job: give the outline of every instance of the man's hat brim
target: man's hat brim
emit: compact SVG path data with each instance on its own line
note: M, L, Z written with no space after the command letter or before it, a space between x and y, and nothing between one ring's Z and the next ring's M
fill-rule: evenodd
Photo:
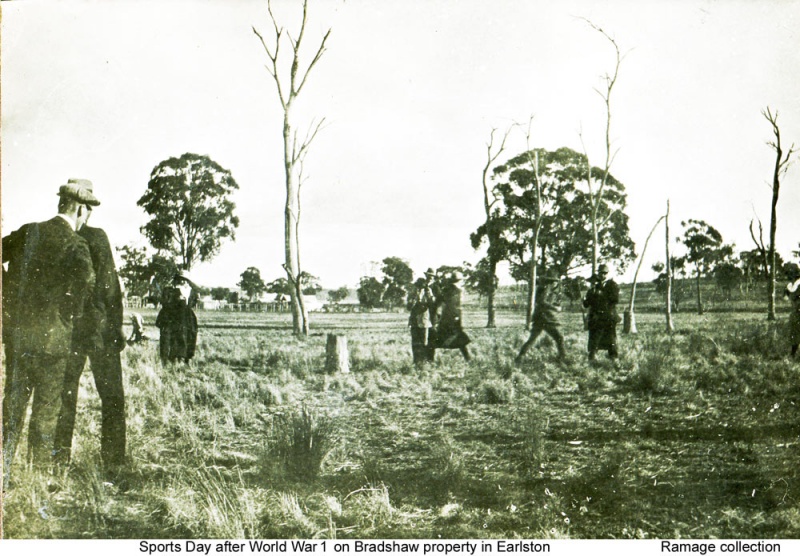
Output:
M96 206L100 205L100 201L94 196L92 192L85 188L74 184L61 185L58 192L58 196L70 198L80 203L92 206Z

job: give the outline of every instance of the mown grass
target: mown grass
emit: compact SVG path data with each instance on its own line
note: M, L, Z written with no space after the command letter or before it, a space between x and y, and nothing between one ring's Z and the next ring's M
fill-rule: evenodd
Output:
M99 459L99 401L88 373L83 378L72 465L56 476L42 475L17 462L4 504L4 533L8 538L493 538L797 537L800 533L800 474L795 463L800 455L800 366L789 358L782 328L749 314L677 315L678 332L669 336L663 332L663 315L639 315L637 336L620 336L621 361L588 364L579 314L562 317L571 362L559 362L553 344L542 340L517 368L512 361L525 337L517 314L500 313L498 329L485 329L482 311L466 315L475 359L467 364L456 351L438 353L436 361L419 369L412 365L405 314L321 315L312 322L312 335L304 341L291 337L287 315L202 313L198 357L189 364L160 364L155 341L123 351L131 463L121 477L104 476ZM325 333L345 333L351 348L351 374L324 374Z

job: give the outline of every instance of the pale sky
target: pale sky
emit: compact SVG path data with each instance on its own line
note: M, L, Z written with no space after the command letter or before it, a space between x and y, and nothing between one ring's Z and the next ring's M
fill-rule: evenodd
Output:
M612 139L619 150L611 172L627 186L631 236L640 252L650 228L672 199L671 235L678 236L682 218L706 219L740 250L752 248L747 225L756 214L768 229L774 152L766 145L773 133L760 111L768 106L777 111L785 149L800 140L800 0L720 1L312 0L305 40L309 56L328 27L333 28L327 49L301 95L295 115L301 129L323 116L328 124L310 148L302 197L301 252L303 268L320 277L324 287L355 286L371 262L395 255L408 260L417 274L430 266L478 261L468 236L483 220L481 177L490 130L534 118L533 143L537 147L582 149L577 130L582 129L592 163L603 164L604 104L593 89L613 66L612 47L580 18L588 18L612 35L626 54L612 99ZM235 243L225 243L215 260L195 267L193 274L202 285L233 287L246 267L257 266L267 281L283 276L283 221L282 116L263 50L251 26L270 36L266 0L46 1L2 1L2 233L6 234L26 222L47 219L55 213L57 188L70 177L91 178L102 204L92 215L92 224L106 229L114 245L145 242L139 231L146 215L135 204L146 188L151 170L162 160L188 152L207 155L231 171L240 188L234 199L241 222ZM777 246L786 257L800 243L800 162L782 180ZM292 29L300 13L301 0L274 0L276 15ZM649 248L644 269L663 257L663 229ZM508 158L524 150L524 137L517 133L509 143Z

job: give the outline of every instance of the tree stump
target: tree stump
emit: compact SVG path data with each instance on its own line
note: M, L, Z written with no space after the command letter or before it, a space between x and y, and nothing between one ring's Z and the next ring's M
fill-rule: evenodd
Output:
M346 336L332 334L328 334L327 338L325 371L328 373L350 373L349 362L349 355Z

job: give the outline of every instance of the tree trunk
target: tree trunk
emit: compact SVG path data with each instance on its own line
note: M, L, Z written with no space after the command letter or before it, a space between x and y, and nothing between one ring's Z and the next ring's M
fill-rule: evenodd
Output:
M777 223L777 216L776 211L780 188L780 177L787 169L796 151L793 144L783 158L780 130L777 123L778 111L773 114L768 106L762 113L772 126L775 137L775 141L768 144L775 150L776 156L773 175L771 213L769 259L768 294L768 320L775 321L775 308L776 256L775 247Z
M528 295L528 303L526 313L526 324L525 328L529 330L531 328L536 299L535 300L536 290L538 262L538 239L540 228L540 224L537 224L537 228L534 233L531 247L532 251L531 258L531 268L530 281Z
M332 334L328 334L327 338L325 371L328 373L350 373L349 362L349 355L346 336Z
M634 310L636 288L638 277L644 258L645 253L650 240L658 224L666 217L662 216L657 220L647 237L641 253L638 265L634 275L630 297L629 306L624 314L623 329L623 333L637 334Z
M308 318L302 300L300 281L299 254L299 240L297 230L297 225L300 201L298 183L296 179L292 157L290 114L290 105L287 105L284 114L284 124L283 128L286 189L285 220L285 268L290 284L296 284L290 290L290 303L294 334L307 336L309 332Z
M666 283L666 305L665 309L666 319L666 332L671 334L674 330L674 327L672 319L672 279L671 256L669 244L670 240L669 227L669 219L670 205L668 199L667 204L667 209L665 217L665 253L666 257L665 261Z
M625 310L623 316L623 332L630 334L637 334L638 332L636 325L635 313L630 309Z
M777 224L777 206L779 195L780 184L778 171L776 171L773 182L773 191L771 207L770 235L769 260L768 297L768 321L776 321L775 306L776 263L776 252L775 247ZM780 147L778 150L778 163L779 165L781 154Z
M697 305L698 315L703 315L703 308L701 300L700 281L700 272L699 267L696 272L696 285L697 301Z
M496 274L497 262L490 258L489 262L490 282L489 289L487 295L487 323L486 328L496 328L495 317L495 308L494 304L495 300L496 284Z
M599 237L597 223L597 210L593 208L592 215L592 244L593 242L592 251L592 277L596 274L597 270L599 255ZM599 198L598 201L599 204Z

